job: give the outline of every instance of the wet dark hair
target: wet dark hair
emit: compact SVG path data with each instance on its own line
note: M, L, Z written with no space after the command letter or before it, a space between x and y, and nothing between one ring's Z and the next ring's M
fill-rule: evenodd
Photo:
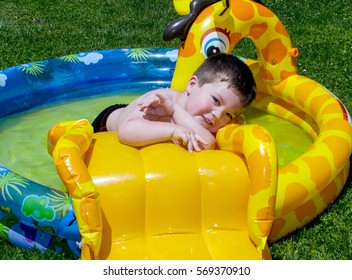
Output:
M248 66L245 63L235 56L230 54L222 54L224 53L211 56L204 61L199 67L194 74L198 79L199 86L203 86L205 84L217 82L226 82L229 84L229 88L239 91L241 94L240 99L244 107L246 107L255 99L256 95L256 84L252 73Z

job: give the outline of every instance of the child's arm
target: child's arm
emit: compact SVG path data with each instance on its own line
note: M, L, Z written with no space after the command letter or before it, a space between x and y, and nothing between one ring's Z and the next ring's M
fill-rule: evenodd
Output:
M199 144L204 145L208 144L205 140L188 128L177 124L161 121L144 119L136 117L131 117L122 122L118 130L119 140L123 143L133 146L142 146L155 143L163 142L171 140L177 144L185 147L189 152L200 151L201 149Z
M212 133L196 122L190 114L179 106L179 105L175 104L175 109L172 115L173 119L176 124L182 125L190 129L207 141L208 145L204 145L204 149L213 149L215 146L216 141L215 138Z
M110 114L107 120L107 126L108 130L117 132L121 143L133 146L142 146L150 144L168 141L173 141L174 143L187 148L189 152L196 151L200 151L202 145L206 145L209 143L192 130L184 126L176 124L171 121L171 117L167 115L162 107L156 109L162 113L158 114L148 114L141 110L139 103L150 96L155 94L154 92L150 92L131 102L127 107L122 110L116 110Z
M191 115L172 100L169 95L156 92L154 95L150 95L147 99L142 100L139 104L141 110L150 115L161 116L170 116L176 124L184 126L190 129L202 138L205 139L208 144L204 145L203 149L214 149L216 140L212 133L196 122Z

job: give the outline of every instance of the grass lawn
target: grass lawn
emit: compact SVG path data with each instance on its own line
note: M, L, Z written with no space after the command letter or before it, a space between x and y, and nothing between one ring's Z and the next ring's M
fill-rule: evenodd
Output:
M167 24L178 16L174 11L171 0L88 0L84 1L76 0L31 0L2 0L0 4L0 69L20 64L81 52L106 49L144 47L153 48L178 47L179 41L166 42L162 41L162 33ZM322 84L340 98L351 113L352 110L352 7L349 0L292 1L286 0L262 0L265 4L275 12L285 25L291 37L294 46L299 49L298 68L300 73ZM335 203L312 223L291 235L271 245L271 251L274 259L309 259L324 260L339 259L352 260L352 179L350 175L344 190ZM21 250L0 239L0 259L65 259L66 257L49 253L43 254ZM253 45L247 41L242 41L234 52L244 56L253 57L255 50Z

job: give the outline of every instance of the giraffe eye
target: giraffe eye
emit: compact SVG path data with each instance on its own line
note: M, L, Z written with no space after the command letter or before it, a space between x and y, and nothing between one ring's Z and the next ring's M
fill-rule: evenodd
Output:
M213 31L206 34L207 35L202 38L202 52L204 53L205 57L209 57L216 54L223 53L228 53L230 44L230 41L228 37L225 33L220 30L213 30Z

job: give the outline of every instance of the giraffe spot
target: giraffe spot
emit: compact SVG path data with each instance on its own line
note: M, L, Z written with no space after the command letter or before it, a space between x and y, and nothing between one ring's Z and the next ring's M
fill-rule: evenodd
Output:
M286 108L277 106L275 109L276 113L281 116L285 116L287 114L287 110ZM290 121L290 117L288 120Z
M338 169L342 168L345 165L346 161L346 155L350 154L351 151L350 148L349 142L342 138L337 136L329 136L329 137L322 140L322 142L326 144L328 147L330 151L334 156L333 159L335 168Z
M257 223L257 226L262 235L268 235L271 229L271 225L272 225L270 221L262 221L259 223Z
M317 96L313 98L312 99L310 105L310 109L311 113L313 116L317 116L319 111L320 111L322 107L323 109L323 105L327 103L330 99L331 101L331 96L329 95L324 94L324 95Z
M272 75L270 71L267 70L262 67L261 66L260 71L261 75L263 79L268 80L274 80L274 76Z
M285 100L283 100L287 98L285 98L285 94L286 92L285 87L287 83L287 80L282 80L284 81L280 81L280 83L272 86L273 90L273 95L278 98L275 101L275 103L278 103L278 101L282 101L281 100L287 104L291 104Z
M338 177L341 183L340 185L342 186L346 181L348 176L349 176L349 164L338 174L337 178Z
M349 123L342 119L338 118L330 120L324 124L323 129L324 131L329 130L335 130L342 131L346 132L351 135L352 133L352 127Z
M308 95L310 94L320 85L315 82L309 80L305 82L296 86L295 89L294 96L295 94L296 103L303 107Z
M285 193L283 205L282 210L282 214L285 215L295 210L300 207L308 194L306 187L298 182L294 182L287 185Z
M259 103L264 100L267 96L267 93L262 91L257 91L256 100L258 103Z
M272 11L265 7L261 5L257 5L258 16L259 15L261 17L274 18L275 16L275 15Z
M234 48L234 47L243 37L242 33L235 32L230 34L230 38L232 49Z
M196 19L195 22L196 24L200 24L201 23L209 17L212 17L213 14L215 9L213 6L208 6L207 8L202 11Z
M305 218L307 218L311 217L316 214L317 209L313 201L311 200L310 200L303 204L295 210L295 214L298 220L298 221L303 222Z
M325 114L337 114L341 113L341 107L335 103L334 103L326 105L323 109L322 112L323 116Z
M91 180L89 173L81 168L82 164L82 158L79 156L69 156L72 155L77 155L77 151L75 151L75 149L64 147L60 149L60 154L61 154L63 158L65 163L63 164L64 168L61 168L60 173L65 174L60 177L69 178L67 182L72 188L72 191L76 188L77 184L79 185L83 183L87 182Z
M297 115L298 114L293 114L288 117L288 121L292 122L299 125L300 124L302 124L304 122L301 117L300 119Z
M278 218L278 219L274 221L269 237L270 240L273 240L274 238L274 237L278 236L281 231L285 226L286 225L286 221L282 218Z
M284 26L280 21L278 21L275 26L275 31L279 34L280 34L286 37L289 37L285 27Z
M234 126L229 126L231 127L226 127L225 131L224 129L225 133L223 135L225 140L228 140L231 136L236 127Z
M338 187L335 181L336 180L334 180L320 192L320 195L323 200L326 206L327 205L329 204L336 199L338 192Z
M275 92L279 93L281 96L284 91L285 93L285 88L287 87L288 83L288 81L286 80L282 80L278 85L274 86Z
M264 59L269 63L273 63L271 62L275 61L275 64L280 64L287 54L287 50L286 46L282 43L281 39L277 38L270 41L265 48L263 48L261 52L262 52Z
M267 215L265 216L256 216L258 217L262 217L262 219L257 218L257 226L259 230L262 234L263 235L268 235L271 229L272 225L272 221L273 217L267 217ZM263 208L258 211L259 212L264 212L264 214L268 212L267 208ZM262 213L257 213L260 214Z
M245 135L243 130L241 129L240 129L236 131L233 137L232 147L233 151L241 151L241 153L243 149L242 148L244 141L244 137Z
M197 50L197 49L194 42L194 37L195 37L194 33L189 32L187 38L185 42L185 44L184 48L180 48L180 50L179 55L183 57L189 57L195 54Z
M250 28L250 32L249 30L248 36L250 36L254 38L254 39L258 39L267 31L268 27L267 23L265 22L261 24L253 24Z
M232 11L231 11L234 17L242 21L248 21L254 18L255 13L254 12L254 5L248 2L241 1L236 5L231 5L232 9Z
M253 70L250 66L250 68L252 71L253 72L255 71L256 73L253 73L255 79L257 82L258 90L261 85L259 85L260 82L262 78L260 72L255 70L257 70L258 69L259 65L260 64L256 64L254 68L253 66ZM269 96L268 95L267 92L265 95Z
M71 145L69 145L68 143L66 144L78 150L84 149L88 144L89 146L90 141L88 141L88 138L83 135L85 134L68 134L68 133L63 137L70 142L71 142Z
M267 221L264 223L258 223L258 227L262 234L264 235L268 235L270 230L271 230L272 224L272 222L274 218L274 211L270 212L269 209L275 209L276 196L272 196L271 198L270 196L268 203L268 207L265 207L258 210L257 213L256 218L257 216L260 221Z
M284 80L289 77L296 74L296 72L294 71L281 71L280 74L280 79L283 80Z
M324 186L324 183L330 180L331 176L331 167L329 162L327 158L323 156L315 156L307 157L303 156L301 159L309 166L311 179L315 184L317 189L321 188L321 186Z
M296 165L291 163L289 164L288 164L282 168L280 169L280 173L283 174L291 173L294 174L298 174L299 172L299 167Z
M272 143L272 139L269 133L265 131L262 127L258 126L254 126L252 130L253 135L259 140L261 140L265 141L269 143Z
M253 196L257 193L270 187L271 183L271 177L270 175L272 171L268 163L269 161L269 155L265 151L261 151L258 149L252 153L247 159L248 164L250 172L251 185L253 186L250 191Z

